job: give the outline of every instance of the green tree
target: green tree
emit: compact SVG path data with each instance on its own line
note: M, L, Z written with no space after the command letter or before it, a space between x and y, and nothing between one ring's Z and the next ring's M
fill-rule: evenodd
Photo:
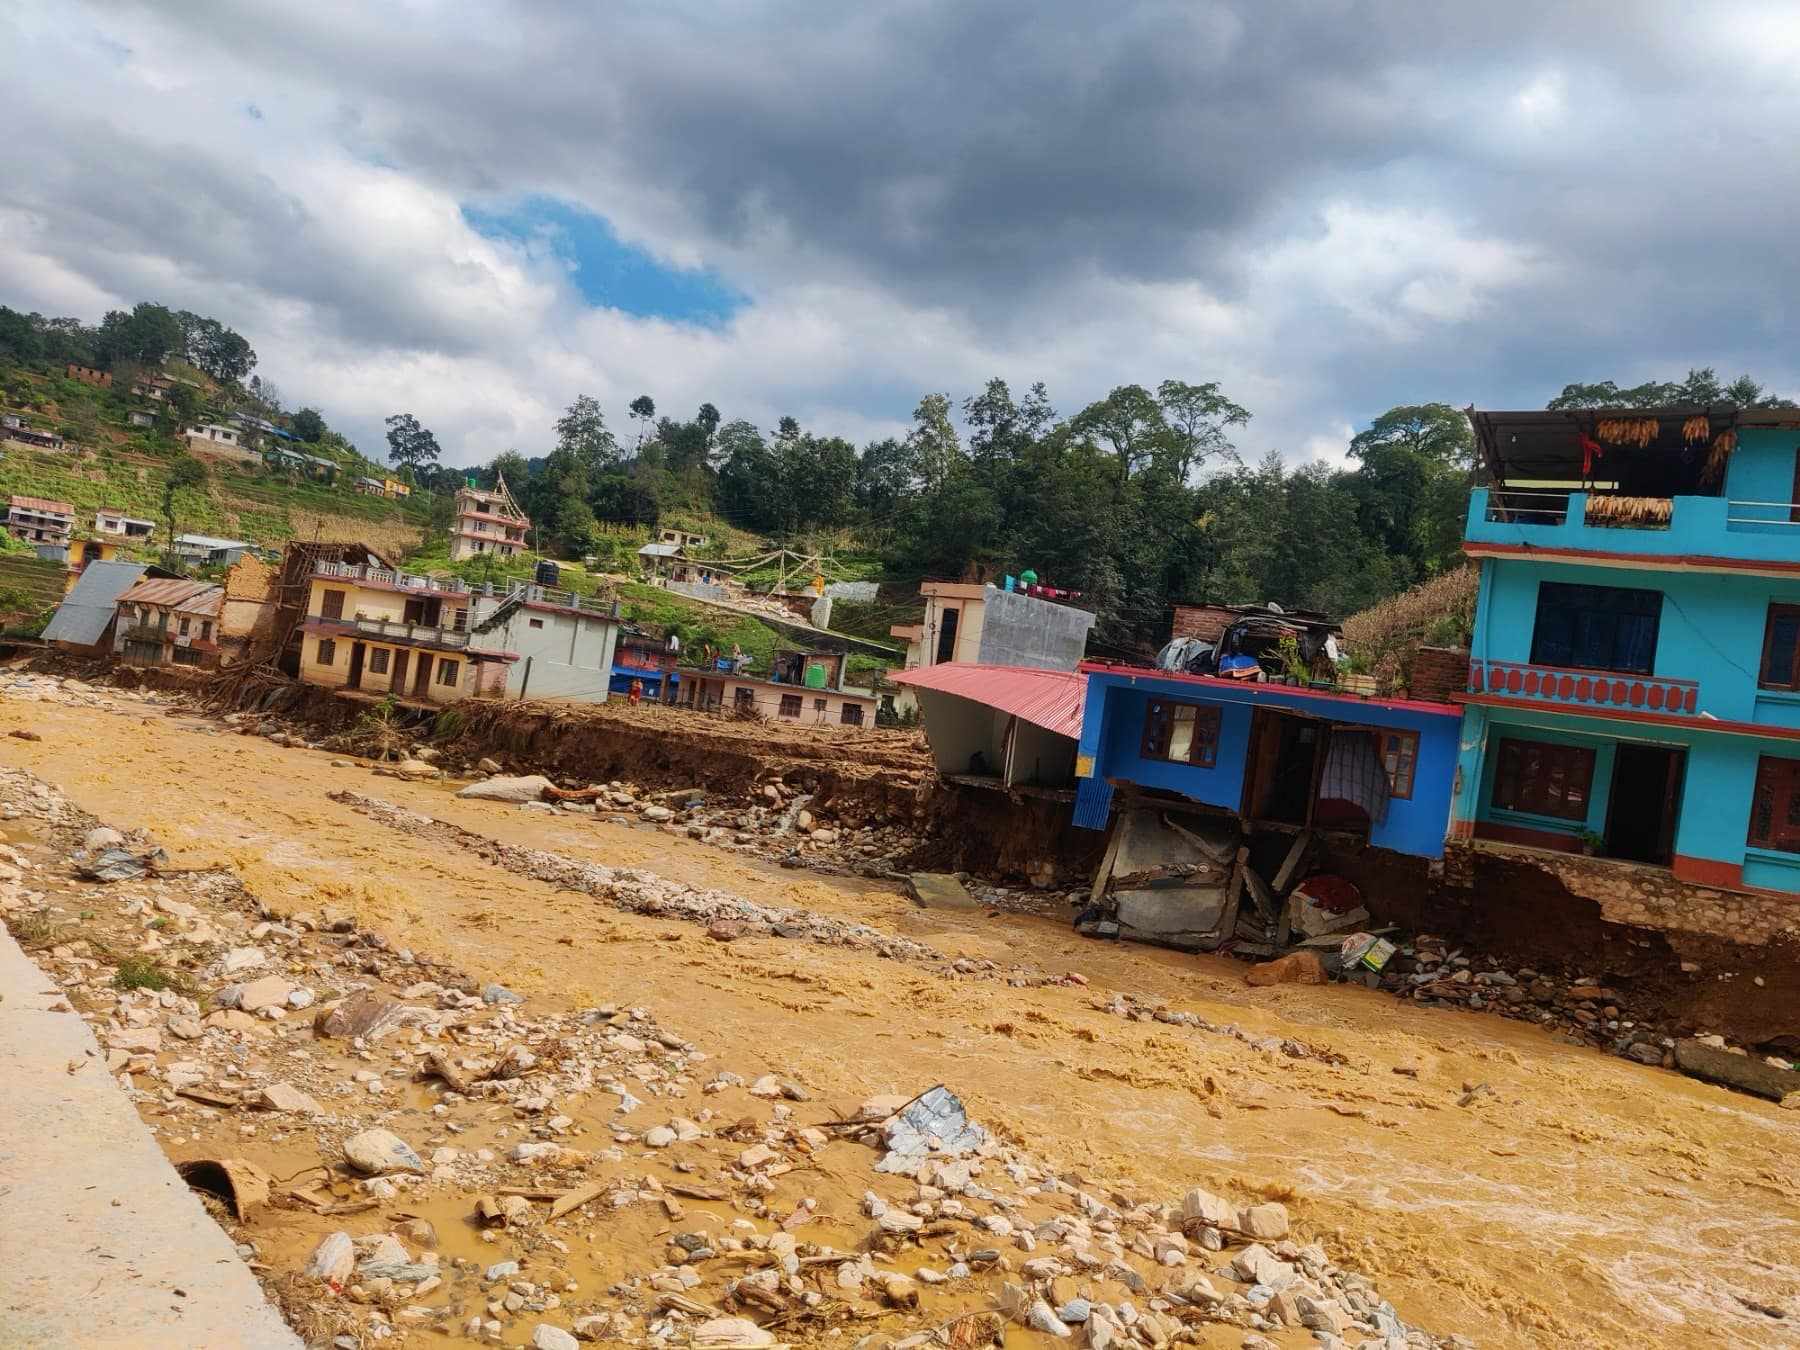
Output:
M397 466L417 472L438 460L441 450L432 432L422 426L414 415L402 412L385 418L390 462Z
M1547 406L1549 410L1657 407L1728 404L1738 407L1789 408L1797 406L1793 400L1774 394L1746 374L1728 384L1721 383L1713 367L1691 368L1684 380L1677 382L1650 381L1622 389L1615 381L1568 384Z
M328 429L322 415L315 408L303 407L293 414L290 420L291 430L304 441L315 444L319 443Z
M159 367L165 358L182 350L183 336L181 323L176 314L163 306L141 301L129 312L116 310L107 312L100 326L97 356L110 367L134 363L149 367Z
M177 511L176 494L184 491L197 493L208 481L209 475L206 465L198 459L184 455L172 465L165 480L161 501L165 531L165 560L174 558L174 546L177 533Z
M1231 427L1246 425L1251 418L1248 411L1223 395L1217 381L1197 385L1175 380L1165 380L1157 387L1157 402L1170 433L1170 447L1175 475L1185 482L1191 473L1213 460L1237 462L1238 457L1226 430Z
M598 401L584 394L577 397L555 424L558 448L568 451L580 460L589 473L596 474L613 465L618 459L618 447L608 427Z
M516 449L508 449L497 456L488 466L489 486L496 486L502 476L515 493L526 492L532 475L529 463L523 454Z
M913 428L908 437L908 444L917 463L920 475L929 490L934 490L948 482L954 468L962 458L960 439L950 417L951 402L946 394L934 393L922 397L913 414Z
M1176 448L1176 438L1172 435L1161 406L1148 390L1136 384L1114 388L1106 398L1088 406L1071 420L1071 432L1076 438L1110 448L1126 478L1157 454L1170 452Z
M1467 415L1447 404L1435 403L1392 407L1352 439L1347 454L1359 464L1346 483L1359 505L1364 533L1380 541L1388 555L1404 559L1409 573L1404 582L1435 573L1458 559L1462 505L1471 482L1475 443Z
M629 405L630 416L639 423L639 430L636 449L640 451L655 417L655 402L648 394L638 396Z

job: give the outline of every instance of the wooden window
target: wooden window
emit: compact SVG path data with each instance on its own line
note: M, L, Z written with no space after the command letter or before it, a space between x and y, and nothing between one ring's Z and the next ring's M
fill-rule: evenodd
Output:
M341 590L327 589L323 592L321 604L321 617L329 619L341 619L343 615L346 592Z
M802 709L802 696L795 694L785 694L781 696L778 710L779 716L798 719Z
M859 726L863 725L863 709L860 705L847 703L842 706L840 720L843 725Z
M823 698L815 698L813 702L814 711L819 720L823 720L827 707L827 700Z
M1395 799L1412 799L1419 738L1417 731L1388 730L1375 732L1378 753L1389 780L1391 797Z
M734 691L734 705L739 708L750 709L754 708L755 702L755 690L749 687L739 686Z
M1746 841L1750 846L1791 853L1800 853L1800 760L1763 755L1759 761Z
M1765 688L1800 689L1800 605L1771 604L1768 609L1758 686Z
M389 671L390 652L387 648L371 648L369 654L369 669L372 674L383 674Z
M335 639L320 639L317 643L315 658L317 664L325 666L333 666L335 659Z
M209 642L212 638L212 621L203 619L201 627L201 639Z
M461 662L439 658L436 680L437 684L453 687L459 684Z
M540 618L530 618L528 621L528 627L532 629L543 629L544 625L544 621Z
M191 619L185 616L180 618L178 629L179 635L186 636L190 633Z
M1215 767L1222 716L1222 709L1152 698L1149 703L1141 745L1142 757L1184 763L1207 768Z
M1657 591L1546 582L1540 582L1530 661L1560 667L1650 674L1653 668L1663 595Z
M1595 757L1593 748L1502 738L1498 743L1492 804L1496 808L1576 821L1587 819Z

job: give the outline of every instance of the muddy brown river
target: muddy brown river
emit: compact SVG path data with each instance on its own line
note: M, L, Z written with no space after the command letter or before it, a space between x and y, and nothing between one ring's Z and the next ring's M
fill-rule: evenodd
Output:
M226 865L277 909L347 907L394 939L561 1008L605 1001L645 1005L662 1022L746 1064L852 1099L949 1083L988 1125L1074 1170L1136 1178L1173 1196L1193 1184L1286 1200L1296 1225L1375 1278L1409 1321L1499 1345L1666 1346L1800 1343L1800 1114L1585 1049L1501 1017L1421 1008L1355 987L1247 989L1238 962L1084 941L1052 921L920 911L890 886L793 874L652 829L455 800L446 784L411 784L330 765L329 755L281 748L134 706L126 712L0 701L0 733L29 725L41 742L0 738L0 762L39 774L107 823L150 831L181 866ZM629 915L454 852L435 851L326 798L343 787L386 799L496 838L863 921L941 949L1085 976L1091 987L1010 988L1000 981L958 983L862 952L762 939L714 944L695 926ZM1191 1028L1122 1019L1096 1007L1116 990L1337 1053L1345 1062L1279 1058ZM1787 1311L1781 1322L1746 1307L1745 1300ZM1459 1106L1469 1085L1491 1088Z

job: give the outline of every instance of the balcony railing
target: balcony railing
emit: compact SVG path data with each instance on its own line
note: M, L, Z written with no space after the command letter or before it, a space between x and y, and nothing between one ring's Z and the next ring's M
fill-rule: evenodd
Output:
M1570 669L1516 662L1471 660L1468 686L1471 692L1523 698L1572 712L1594 709L1640 711L1681 716L1697 716L1699 685L1696 681L1611 672Z
M1800 503L1687 496L1657 499L1561 490L1477 488L1472 492L1464 535L1472 553L1480 555L1485 547L1518 553L1530 550L1629 554L1638 559L1666 558L1690 563L1714 558L1765 566L1772 572L1788 572L1795 568L1796 525L1800 525Z
M356 565L322 560L315 563L314 575L352 582L361 581L408 590L464 595L469 593L469 586L458 578L435 578L367 565Z
M449 649L464 649L469 646L470 634L463 630L396 621L357 617L339 621L353 627L359 634L376 639L385 639L429 647Z
M612 596L584 596L576 592L515 581L508 587L507 598L517 597L528 601L578 610L616 619L622 616L620 603Z

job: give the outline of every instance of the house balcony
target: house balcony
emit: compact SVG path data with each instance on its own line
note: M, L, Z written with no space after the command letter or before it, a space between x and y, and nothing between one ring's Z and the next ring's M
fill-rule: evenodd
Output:
M313 570L315 576L411 592L436 593L465 596L470 593L466 583L456 578L435 578L367 565L357 565L322 560L315 563Z
M1576 714L1598 712L1609 715L1642 713L1699 720L1699 685L1696 681L1611 672L1563 668L1518 662L1471 660L1469 676L1469 693L1526 702L1548 709Z
M430 649L459 651L469 649L470 635L467 631L417 623L360 617L336 619L313 618L307 620L306 627L319 632L340 636L359 637L375 641Z
M1471 494L1464 539L1464 552L1473 557L1528 558L1539 561L1586 562L1598 566L1659 570L1712 571L1783 576L1800 574L1800 503L1745 500L1698 496L1647 498L1564 490L1476 488Z

